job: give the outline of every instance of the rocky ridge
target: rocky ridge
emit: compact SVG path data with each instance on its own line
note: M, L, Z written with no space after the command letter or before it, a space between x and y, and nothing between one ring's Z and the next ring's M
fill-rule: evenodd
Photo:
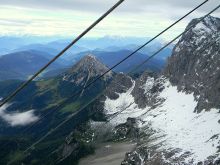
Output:
M220 51L219 47L220 43L220 19L215 17L209 16L202 22L197 24L194 28L190 30L181 38L177 44L174 49L171 57L169 58L167 66L164 71L165 75L169 78L172 83L177 86L179 90L183 90L189 92L193 92L195 96L198 103L196 110L201 112L203 109L208 110L214 107L220 108L219 104L220 94L220 85L219 81L220 75L220 59L219 57ZM188 26L186 29L193 24L200 19L194 19Z

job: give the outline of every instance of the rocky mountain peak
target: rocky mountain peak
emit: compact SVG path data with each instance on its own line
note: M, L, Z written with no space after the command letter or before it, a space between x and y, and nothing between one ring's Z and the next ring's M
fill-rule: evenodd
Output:
M100 62L94 55L90 54L89 54L85 56L80 60L80 63L87 63L85 64L96 62L96 63L100 63Z
M190 28L192 28L186 32L181 38L175 48L174 51L177 52L181 51L181 50L186 48L191 51L193 51L193 48L195 48L195 46L198 46L202 44L210 42L210 40L215 40L219 37L220 25L220 19L215 17L209 16L200 22L199 21L203 18L199 18L192 20L186 28L186 30ZM192 25L193 27L193 28L191 27Z
M73 66L71 70L73 72L84 71L88 72L86 71L95 72L93 73L99 75L101 74L108 70L109 69L94 56L90 54L86 56L81 59L77 64Z
M209 33L211 32L215 32L219 31L220 27L220 19L216 17L211 16L207 16L206 18L195 26L193 30L196 32L205 32ZM196 23L194 22L198 22L201 18L197 19L195 19L188 25L191 26L189 25Z
M99 76L106 72L108 69L109 68L102 63L94 56L90 54L84 57L68 71L64 74L64 78L63 79L67 81L75 81L80 82L85 79L98 77ZM110 72L104 76L104 79L108 79L111 78L113 73L111 72ZM76 79L78 80L75 80ZM79 80L81 81L78 81Z

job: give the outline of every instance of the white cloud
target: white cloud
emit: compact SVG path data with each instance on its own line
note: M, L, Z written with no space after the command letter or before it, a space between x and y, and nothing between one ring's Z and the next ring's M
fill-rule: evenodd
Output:
M60 12L60 10L74 10L90 12L98 12L106 10L110 6L117 2L119 0L89 0L91 1L85 0L21 0L1 0L0 5L4 5L20 7L25 7L35 9L45 9L49 10L60 9L56 12ZM139 12L143 11L146 12L153 9L157 11L166 8L164 9L172 8L177 11L179 11L175 9L184 8L190 8L204 1L205 0L196 0L198 1L190 0L179 1L175 0L125 0L121 6L118 11L128 12L132 12L134 11ZM213 7L217 5L218 1L217 0L213 0L208 3L208 5L198 10L202 11L206 11Z
M24 126L34 122L38 120L38 117L34 115L34 110L30 110L25 112L11 112L13 113L6 112L7 108L11 105L10 104L7 104L3 105L0 109L0 117L9 124L9 125L14 127L15 126Z
M70 37L78 35L111 6L118 0L90 0L92 1L84 0L26 0L0 0L0 35L26 35L55 36ZM171 0L125 0L125 2L111 14L86 36L91 37L98 37L108 35L130 36L143 37L151 37L157 34L162 30L203 1L203 0L194 1L190 0L181 1ZM176 26L169 32L164 35L163 38L170 39L174 37L183 31L188 23L191 19L203 16L208 11L209 11L218 5L218 0L214 0L209 2L199 10L191 15ZM219 11L214 16L220 16Z

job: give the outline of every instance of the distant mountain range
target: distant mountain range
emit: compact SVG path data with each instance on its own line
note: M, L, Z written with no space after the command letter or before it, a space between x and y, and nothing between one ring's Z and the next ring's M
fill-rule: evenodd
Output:
M47 45L38 44L34 44L21 47L13 53L6 54L0 57L0 81L5 80L16 79L23 80L33 74L43 66L59 52L65 45L64 43L54 42ZM121 49L107 48L107 50L103 49L92 50L88 50L85 48L76 46L72 48L60 58L58 59L56 63L51 66L44 72L43 77L50 77L55 76L63 72L67 68L69 68L86 55L91 54L95 56L102 62L109 67L111 67L124 58L130 54L131 54L134 49L129 47L126 49ZM119 66L113 71L120 72L128 72L133 66L133 68L145 60L157 50L160 46L158 45L153 48L149 47L142 51L143 53L137 53ZM147 64L141 67L137 72L145 71L146 69L159 72L165 65L165 59L170 55L172 50L170 47L161 52L160 57L154 59Z
M91 54L95 56L106 65L110 68L123 59L132 53L132 52L133 51L124 49L125 50L111 51L89 51L77 54L75 55L77 56L73 56L74 59L81 58L86 54ZM122 72L126 73L130 71L133 68L138 65L149 57L149 54L137 53L136 54L124 62L114 69L114 71L118 72ZM136 72L140 72L144 70L160 71L164 66L165 64L165 60L158 58L156 59L154 59L145 65L144 65ZM171 49L169 53L168 51L167 54L171 53Z
M39 43L44 44L48 42L50 42L54 40L54 37L49 37L31 36L0 36L0 44L1 42L0 49L0 55L2 55L10 53L15 52L15 50L19 48L27 45Z
M11 37L0 37L0 81L5 80L18 79L22 80L26 79L44 65L70 43L71 39L66 39L54 40L53 38L29 37L26 36L22 37ZM91 54L95 56L102 62L109 67L114 65L128 55L140 45L147 41L149 38L121 37L117 37L108 36L100 38L86 38L81 40L75 45L68 50L62 57L57 60L56 64L52 65L45 73L40 76L46 77L50 77L58 75L64 71L69 68L86 55ZM131 68L136 66L163 46L163 41L157 40L143 49L131 58L116 68L114 71L119 72L128 72L130 67ZM140 68L139 72L147 69L155 71L160 71L164 67L167 57L171 55L172 48L173 46L170 47L161 52L159 56L146 65Z
M46 54L45 56L45 52L35 51L21 51L23 52L18 52L5 55L0 57L0 78L1 82L3 80L15 79L22 80L29 78L28 77L36 72L48 62L51 56L50 54ZM63 63L61 62L55 62L55 63L51 65L48 69L48 71L51 70L59 69L64 67Z
M44 51L51 54L55 54L54 55L60 51L65 47L71 42L71 39L61 39L52 41L51 42L52 38L29 37L0 37L0 43L2 43L0 46L0 55L2 55L16 52L21 51L31 50ZM79 42L66 52L66 56L70 54L81 53L79 52L96 50L103 51L117 51L126 49L127 50L133 50L137 48L138 46L143 44L149 40L149 38L121 37L117 37L105 36L107 37L97 38L86 38L79 41ZM163 45L165 41L161 40L158 39L146 47L142 53L146 53L154 51L159 48ZM171 45L171 50L173 46ZM64 57L64 58L68 58L69 57Z

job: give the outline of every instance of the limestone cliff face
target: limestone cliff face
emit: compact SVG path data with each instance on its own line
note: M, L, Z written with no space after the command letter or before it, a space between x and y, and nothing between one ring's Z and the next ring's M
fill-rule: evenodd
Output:
M220 19L215 17L209 16L203 22L197 23L195 27L190 30L184 35L182 37L177 44L174 49L171 57L169 58L167 66L164 73L170 80L174 85L177 85L179 90L184 90L188 92L194 92L196 97L199 102L197 108L200 111L204 109L209 109L214 107L219 109L220 91L220 48L219 50L220 42ZM195 24L200 19L194 19L188 26L187 28L193 24Z

